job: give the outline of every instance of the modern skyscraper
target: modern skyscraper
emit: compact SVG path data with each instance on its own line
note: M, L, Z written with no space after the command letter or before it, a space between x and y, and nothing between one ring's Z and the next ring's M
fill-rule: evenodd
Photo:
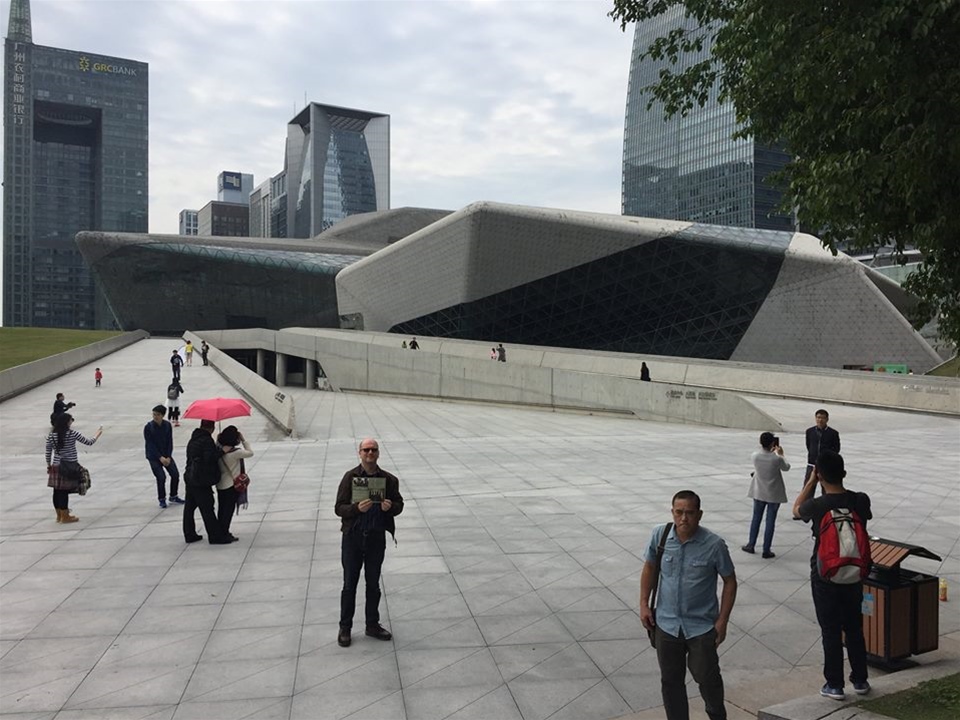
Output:
M218 176L218 189L217 200L224 202L248 204L250 194L254 188L254 175L230 171L223 171Z
M390 158L389 115L311 103L288 124L284 171L288 184L287 201L286 236L300 238L313 237L349 215L388 209L390 201Z
M189 235L194 236L198 234L198 211L191 209L185 209L180 211L179 216L179 235Z
M82 230L146 232L148 223L148 64L130 60L33 44L29 0L11 0L9 29L5 42L3 239L3 325L92 328L114 326L113 316L75 244L75 234Z
M209 202L198 211L198 223L197 236L249 237L249 204L224 202L218 200Z
M692 32L696 21L684 18L684 7L678 6L660 16L636 25L627 95L623 156L622 209L623 215L693 221L704 223L778 230L794 230L795 226L792 216L773 213L781 201L781 193L765 182L768 176L785 165L790 158L782 149L763 145L750 139L731 140L737 126L733 105L718 103L718 86L714 87L709 100L703 107L696 107L685 117L676 116L664 121L663 106L657 102L647 111L649 96L642 88L657 82L660 70L668 65L665 61L641 60L640 56L656 38L686 23ZM710 52L709 44L700 52L682 56L678 70L708 58Z

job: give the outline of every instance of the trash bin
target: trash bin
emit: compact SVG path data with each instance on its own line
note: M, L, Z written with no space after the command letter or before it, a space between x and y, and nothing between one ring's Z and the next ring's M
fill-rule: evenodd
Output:
M910 555L941 561L941 557L922 547L879 538L871 538L872 569L863 584L863 625L868 659L871 663L885 667L896 667L898 662L908 657L938 649L939 636L938 577L902 568L899 564Z

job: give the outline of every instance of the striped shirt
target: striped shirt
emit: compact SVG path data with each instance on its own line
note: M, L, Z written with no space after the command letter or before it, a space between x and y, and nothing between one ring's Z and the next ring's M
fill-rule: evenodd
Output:
M46 442L46 449L45 456L47 465L59 465L61 459L69 461L78 462L78 456L76 444L78 441L86 445L93 445L97 439L88 439L81 434L74 430L68 429L65 434L63 447L59 450L56 449L57 437L57 432L51 432L48 436Z

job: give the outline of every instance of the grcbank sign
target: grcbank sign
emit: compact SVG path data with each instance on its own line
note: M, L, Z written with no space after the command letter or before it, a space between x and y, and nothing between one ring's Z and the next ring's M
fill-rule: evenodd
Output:
M81 71L86 72L123 75L136 77L138 74L138 69L102 62L93 62L86 56L80 56L78 66Z

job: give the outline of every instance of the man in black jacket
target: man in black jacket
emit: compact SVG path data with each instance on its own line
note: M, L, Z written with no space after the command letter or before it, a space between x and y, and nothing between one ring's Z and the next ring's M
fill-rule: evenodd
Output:
M365 615L366 625L365 634L380 640L389 641L392 637L391 633L380 625L379 606L381 595L379 584L386 544L385 533L395 534L395 517L403 511L403 499L399 491L399 478L378 467L379 447L376 439L366 438L359 445L360 465L346 472L338 488L335 509L336 515L342 518L341 528L342 532L341 559L344 572L344 581L341 597L341 613L337 644L343 647L351 645L351 632L356 601L356 593L362 567L364 570L366 589ZM385 490L382 498L353 501L354 480L359 478L385 478Z
M829 414L827 410L821 408L815 412L815 425L806 430L806 447L808 452L807 465L804 481L805 486L809 479L819 456L822 451L827 450L839 453L841 448L839 432L828 426Z
M212 437L216 424L211 420L202 420L199 428L194 430L186 449L187 461L184 476L186 495L182 525L185 541L189 544L203 539L196 531L195 522L195 510L199 508L208 536L209 544L228 544L232 542L229 535L223 530L215 514L213 488L220 478L219 461L223 454L233 449L232 447L219 448Z

